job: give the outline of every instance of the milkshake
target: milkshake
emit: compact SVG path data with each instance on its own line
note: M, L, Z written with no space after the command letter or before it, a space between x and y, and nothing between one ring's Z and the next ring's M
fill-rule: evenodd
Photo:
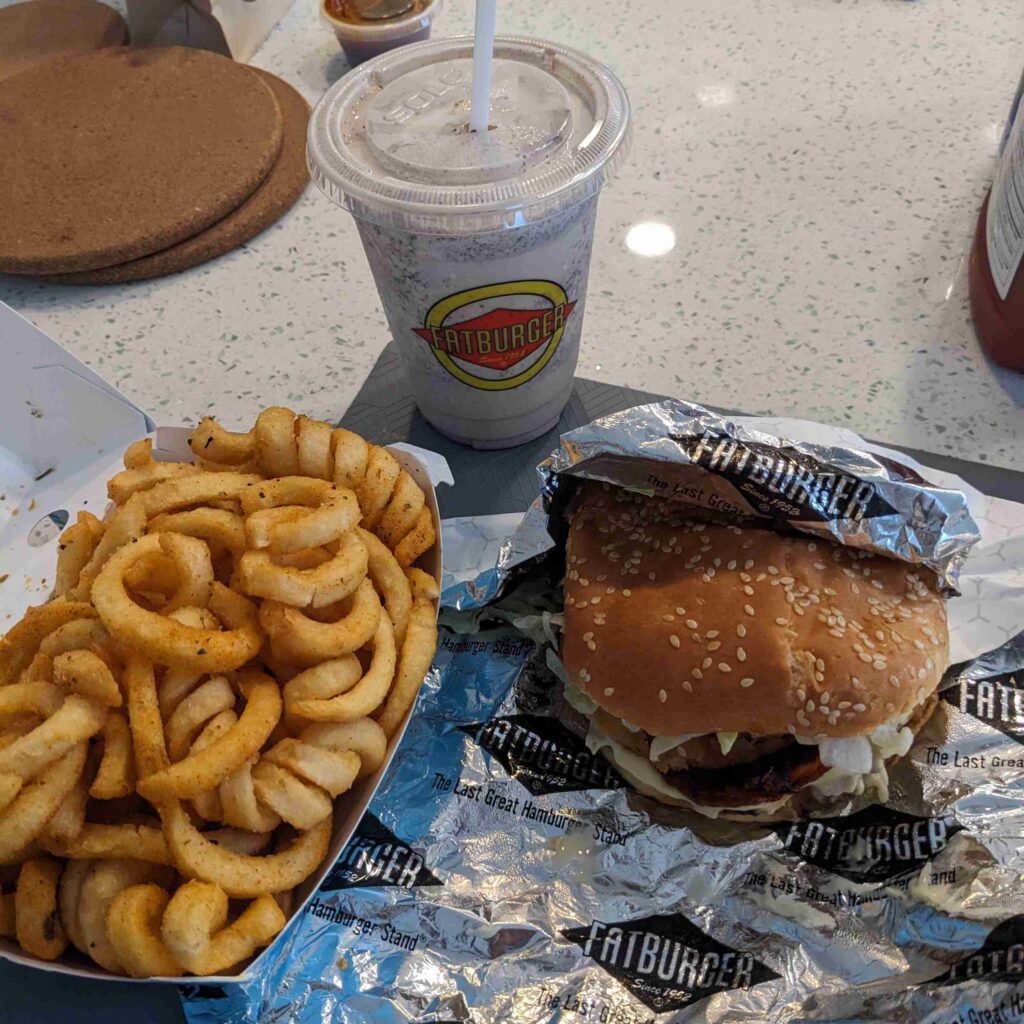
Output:
M630 112L624 88L605 67L576 51L541 41L500 37L496 40L488 131L471 132L468 127L473 43L469 37L416 44L367 62L334 85L317 106L310 123L308 153L311 175L324 192L354 215L381 300L420 411L441 433L479 448L502 448L529 441L555 425L571 393L586 300L587 282L598 194L624 153Z

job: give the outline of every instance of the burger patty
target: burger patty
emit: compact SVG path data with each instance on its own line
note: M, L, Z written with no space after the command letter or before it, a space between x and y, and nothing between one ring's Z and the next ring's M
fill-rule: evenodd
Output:
M670 770L664 773L667 781L696 803L709 806L728 807L750 806L780 799L820 778L829 769L821 762L817 746L800 744L792 739L774 752L756 760L715 767L689 767L684 770ZM786 740L785 736L772 739Z
M714 768L736 766L756 761L778 751L793 742L791 736L757 736L742 732L737 736L728 753L724 753L716 734L707 734L695 737L676 747L666 751L653 763L660 771L689 769L692 764L704 768Z
M727 755L723 755L716 736L712 734L693 738L651 764L663 774L668 782L698 804L721 807L752 806L777 800L811 783L828 770L819 759L817 745L801 745L791 736L759 736L741 734ZM650 738L645 732L627 730L618 719L599 708L592 717L595 724L619 743L643 757L649 758Z

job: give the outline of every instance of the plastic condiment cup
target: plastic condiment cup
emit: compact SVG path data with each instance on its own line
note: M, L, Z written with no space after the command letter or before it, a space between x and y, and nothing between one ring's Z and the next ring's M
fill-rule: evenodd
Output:
M330 9L330 0L320 0L321 16L333 29L337 39L351 66L355 67L372 58L401 46L429 39L432 23L443 7L443 0L426 0L425 4L404 16L383 20L379 22L367 21L355 22L335 16Z

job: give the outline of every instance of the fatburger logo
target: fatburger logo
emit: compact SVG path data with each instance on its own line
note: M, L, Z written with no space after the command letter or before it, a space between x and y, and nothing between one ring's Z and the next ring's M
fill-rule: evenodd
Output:
M943 850L950 839L963 828L948 817L922 818L881 807L870 807L859 813L845 817L797 821L772 828L783 841L784 848L807 862L826 869L857 883L875 883L894 879L920 867Z
M826 463L791 446L747 442L708 431L698 436L673 435L673 439L694 464L722 476L741 492L756 511L780 520L828 522L845 519L856 521L893 515L896 511L878 492L873 483L842 472Z
M982 678L970 678L965 675L960 676L955 685L948 686L941 694L943 700L979 721L996 729L1018 742L1024 743L1024 671L1002 673Z
M941 985L951 985L971 980L983 980L995 983L1017 983L1024 979L1024 917L1018 916L1004 921L989 934L983 945L950 967L949 971L932 981Z
M457 727L501 763L507 772L535 795L596 789L617 789L626 784L603 757L590 751L583 741L557 720L546 716L520 714L493 718L487 721Z
M534 378L552 359L561 341L567 323L576 305L559 284L543 280L527 280L489 285L460 292L440 300L427 313L424 326L412 329L429 347L437 361L454 377L467 385L483 390L506 390L517 387Z
M675 1011L722 991L747 989L780 976L748 952L731 948L715 940L680 914L660 914L639 919L609 923L594 919L589 925L564 930L562 934L622 984L649 1008L659 1014Z
M426 867L422 854L401 840L368 810L361 820L359 826L321 886L321 890L326 892L358 887L398 887L408 889L423 886L437 886L443 883Z

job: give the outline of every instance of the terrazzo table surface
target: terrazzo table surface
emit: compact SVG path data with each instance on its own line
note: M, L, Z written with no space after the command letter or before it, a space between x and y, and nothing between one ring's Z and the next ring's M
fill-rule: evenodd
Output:
M967 315L964 257L1021 64L1024 8L1015 0L745 0L505 0L499 29L552 38L581 48L612 65L627 85L634 105L634 149L621 178L601 199L580 375L732 408L833 421L890 442L1024 470L1024 378L996 370L979 352ZM229 423L246 424L265 403L290 403L312 415L335 419L343 413L389 337L352 220L312 188L292 213L249 245L204 267L173 277L126 286L70 289L0 276L0 298L31 318L164 423L187 422L213 409ZM174 992L166 987L95 985L4 965L0 1021L96 1022L139 1015L160 1022L181 1020ZM313 0L300 0L253 60L296 85L312 102L347 69L332 36L317 20ZM436 30L453 34L470 29L471 0L450 0Z
M997 370L979 351L967 313L964 255L994 164L998 139L1021 68L1024 10L1018 0L743 0L519 0L502 4L499 28L568 42L605 61L623 78L634 104L634 148L620 178L601 199L579 374L746 411L800 416L839 423L881 440L1024 470L1024 377ZM282 221L240 250L181 275L124 286L66 288L0 276L0 298L40 325L164 423L189 422L212 409L231 424L247 424L266 403L293 404L311 416L340 417L389 336L352 219L310 186L303 200ZM317 19L315 0L299 0L252 61L294 83L312 102L347 69L332 34ZM472 0L450 0L435 29L444 35L470 30Z

